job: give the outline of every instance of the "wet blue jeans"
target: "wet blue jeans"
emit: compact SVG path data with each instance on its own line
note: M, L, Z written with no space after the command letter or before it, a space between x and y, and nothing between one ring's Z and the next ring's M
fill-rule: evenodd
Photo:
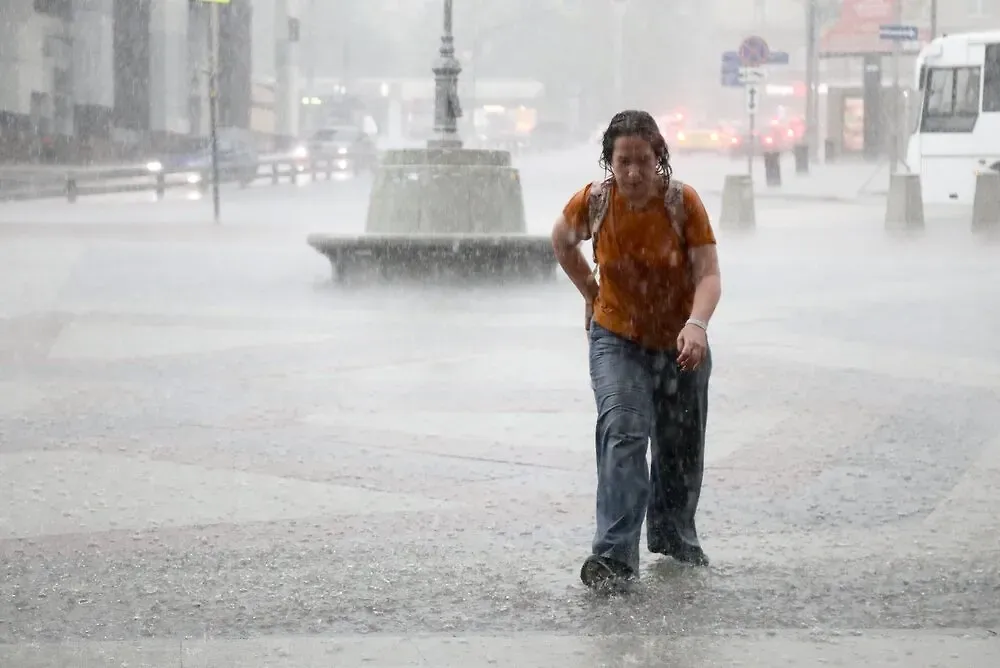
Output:
M677 351L653 351L640 346L593 323L590 328L590 373L597 406L596 457L598 480L596 510L597 528L593 543L593 554L620 561L638 573L640 536L644 516L647 521L647 544L650 551L671 553L687 547L699 547L695 519L703 477L708 382L712 370L710 353L697 370L683 372L676 361ZM651 466L646 465L647 443L651 444Z

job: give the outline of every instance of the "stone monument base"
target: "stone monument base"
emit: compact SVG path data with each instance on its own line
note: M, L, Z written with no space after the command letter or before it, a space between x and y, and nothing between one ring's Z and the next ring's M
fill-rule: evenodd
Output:
M354 237L314 235L309 238L309 244L330 259L336 280L357 277L423 276L449 274L466 278L552 277L557 263L548 236L527 236L522 190L518 171L512 166L509 152L431 146L425 149L387 151L374 177L364 235Z
M557 264L549 238L524 235L399 234L395 235L365 235L357 236L311 235L307 242L330 260L335 281L404 278L438 278L483 279L502 281L513 278L536 279L551 279L554 275Z

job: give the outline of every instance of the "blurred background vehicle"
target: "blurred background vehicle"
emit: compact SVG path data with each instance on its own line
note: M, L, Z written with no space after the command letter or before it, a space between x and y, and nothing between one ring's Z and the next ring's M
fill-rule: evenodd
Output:
M236 181L245 186L256 178L259 167L259 155L256 144L256 139L251 130L233 127L222 127L217 130L217 143L219 178L221 182ZM210 138L196 138L187 148L175 153L170 153L150 160L145 167L152 173L164 172L186 174L187 181L192 184L197 184L210 181L212 177L212 146Z
M357 125L336 125L321 128L314 132L307 141L294 148L295 157L303 161L303 167L306 163L333 161L333 171L358 173L375 170L378 160L378 153L376 143L370 134Z

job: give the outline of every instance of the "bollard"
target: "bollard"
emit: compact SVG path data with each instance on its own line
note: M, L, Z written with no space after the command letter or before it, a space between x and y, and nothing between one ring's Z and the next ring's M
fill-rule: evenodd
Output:
M796 144L793 150L795 165L795 170L797 174L808 174L809 170L809 146L806 144Z
M767 152L763 154L765 170L765 178L767 186L772 187L777 187L781 185L780 153L774 152Z
M156 174L156 180L155 193L157 200L161 200L165 195L165 176L162 171L161 171Z
M752 180L749 175L738 174L725 176L722 200L722 208L720 216L720 225L724 227L742 229L751 229L755 227L755 205Z
M78 189L76 177L68 174L66 184L66 194L68 202L73 203L77 201L78 193Z
M973 210L972 229L975 232L1000 231L1000 173L991 171L977 173Z
M835 142L831 139L826 139L824 142L824 156L825 162L829 164L836 162L836 157L837 159Z
M885 218L885 226L887 230L919 230L924 228L924 215L921 183L919 174L899 173L891 175Z
M272 164L272 185L277 185L279 182L279 177L280 173L278 164L276 162Z
M296 165L292 164L289 168L289 177L290 183L294 185L298 183L299 178L299 173Z

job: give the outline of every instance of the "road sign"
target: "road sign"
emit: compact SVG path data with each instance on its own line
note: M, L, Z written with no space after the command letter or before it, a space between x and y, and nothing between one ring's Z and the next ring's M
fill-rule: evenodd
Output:
M760 98L760 93L758 85L755 83L748 83L746 86L746 97L747 111L751 116L755 115L759 106Z
M880 25L879 30L880 39L890 41L915 41L919 39L919 27L910 25L900 25L891 24L887 25Z
M744 74L745 67L741 58L740 53L736 51L727 51L722 53L721 59L720 82L723 87L742 87L748 79ZM769 51L769 56L766 65L787 65L790 61L788 52L774 51ZM749 75L761 81L766 77L762 75ZM758 65L752 69L763 71Z
M743 85L740 78L740 74L741 64L739 54L735 51L727 51L722 54L721 65L721 74L720 78L722 87L740 87Z
M745 68L741 68L739 74L740 81L744 84L758 84L764 82L766 79L766 71L760 67L749 67Z
M743 40L738 50L739 58L744 66L756 67L767 63L770 55L770 50L766 42L762 37L756 36L750 36Z

